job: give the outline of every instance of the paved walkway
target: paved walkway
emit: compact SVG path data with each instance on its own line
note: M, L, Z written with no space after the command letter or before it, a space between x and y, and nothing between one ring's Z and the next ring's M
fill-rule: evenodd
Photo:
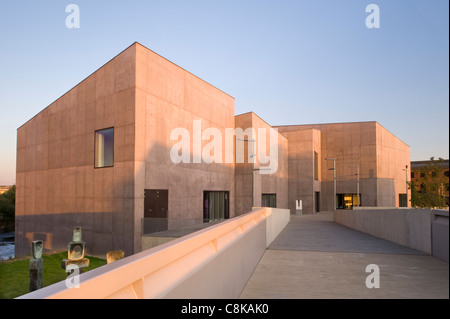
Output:
M266 251L239 298L259 299L316 298L326 299L350 298L449 298L449 264L436 258L412 249L359 232L334 223L332 213L324 212L315 215L291 216L291 221ZM380 288L367 289L366 278L371 274L365 272L368 264L377 264L380 271Z

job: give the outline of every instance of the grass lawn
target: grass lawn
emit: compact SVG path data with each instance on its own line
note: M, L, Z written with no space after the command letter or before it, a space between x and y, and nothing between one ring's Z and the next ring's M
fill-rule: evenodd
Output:
M29 292L29 258L22 258L15 260L0 261L0 299L11 299L20 296ZM61 267L61 260L67 258L67 251L59 253L46 255L43 256L43 285L44 287L63 280L67 278L65 271ZM106 260L90 256L85 256L90 260L90 264L88 268L84 270L85 272L106 264Z

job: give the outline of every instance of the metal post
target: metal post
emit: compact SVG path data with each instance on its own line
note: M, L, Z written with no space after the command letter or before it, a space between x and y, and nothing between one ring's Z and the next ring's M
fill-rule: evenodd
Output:
M405 172L406 190L406 207L408 207L408 165L406 165L404 170Z
M252 157L253 161L252 170L252 210L254 206L255 208L255 200L254 202L255 194L255 160L254 155L255 157L253 146L252 148ZM255 143L251 144L254 145L254 144Z
M406 207L408 207L408 165L406 165L405 173L406 189Z
M360 194L359 196L360 192L360 188L359 171L359 164L357 167L357 207L361 206L360 205Z
M353 166L350 165L349 167L358 169L357 170L356 176L357 190L357 207L361 206L360 205L359 198L360 189L359 180L359 165Z
M333 210L336 210L336 173L335 164L336 158L325 158L325 160L333 160L333 176L334 190L333 203L334 207Z

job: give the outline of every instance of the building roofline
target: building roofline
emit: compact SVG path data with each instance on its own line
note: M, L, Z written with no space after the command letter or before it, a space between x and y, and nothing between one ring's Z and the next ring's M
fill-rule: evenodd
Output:
M178 67L199 79L204 82L210 85L218 90L234 99L234 97L223 91L192 73L183 68L152 50L147 47L136 41L130 45L103 64L94 71L92 72L82 80L68 90L60 96L33 116L28 120L17 128L17 130L24 126L48 108L57 101L63 97L86 80L108 64L120 55L132 47L137 44L150 51L167 61Z
M419 168L427 165L428 164L433 162L433 161L429 160L422 160L418 161L412 161L410 162L411 166L412 169L417 168ZM441 167L449 167L449 160L447 159L442 159L442 161L438 160L440 159L436 159L435 158L434 163Z
M103 64L94 71L84 78L84 79L79 82L56 99L37 113L32 117L16 129L18 130L22 127L24 126L52 105L71 91L85 81L99 70L104 67L113 60L124 52L131 48L131 47L137 43L138 42L134 42L134 43L130 45L105 63Z
M300 124L295 124L277 125L273 126L276 127L280 127L297 126L301 126L320 125L330 125L345 124L349 124L368 123L379 123L376 121L358 121L360 122L355 121L353 122L340 122L322 123L318 123Z
M396 136L396 135L386 128L381 124L378 122L375 123L378 125L388 132L393 136L396 138L405 145L410 148L410 145L409 145L403 141L403 140Z
M362 121L358 122L346 122L326 123L309 124L289 125L278 125L273 127L278 127L282 128L283 127L287 127L292 126L290 127L312 126L318 125L323 126L328 125L351 124L370 123L375 123L375 125L378 125L400 141L405 145L408 147L410 147L410 146L390 131L377 121Z
M236 115L235 116L235 117L240 116L246 115L248 114L252 114L256 116L270 127L273 128L275 128L275 126L273 126L268 123L258 115L254 112L252 111L250 111L248 112Z
M152 50L146 46L136 41L132 45L137 44L141 46L146 49L162 58L172 64L188 73L201 80L202 81L218 90L232 98L235 99L234 97L220 89L203 79L189 71L177 64L168 59L163 56Z

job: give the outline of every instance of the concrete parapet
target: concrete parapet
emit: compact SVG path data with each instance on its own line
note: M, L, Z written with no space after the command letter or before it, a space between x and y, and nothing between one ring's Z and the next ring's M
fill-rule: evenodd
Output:
M449 210L433 210L432 231L432 244L433 256L441 259L449 263Z
M137 298L141 299L162 298L238 298L266 249L266 245L271 242L284 227L290 217L289 210L258 208L251 212L173 240L172 241L95 269L80 275L78 289L68 289L63 281L20 297L22 299L33 298L62 298L66 299L87 298L97 299L102 298Z
M428 254L432 255L432 232L431 228L432 218L432 214L430 209L397 209L387 208L373 209L375 208L365 209L362 208L353 210L338 210L334 212L334 222L356 230L412 248ZM448 236L447 238L447 246L448 244Z
M267 248L286 226L290 220L290 209L266 208L267 213L266 228L266 246Z

